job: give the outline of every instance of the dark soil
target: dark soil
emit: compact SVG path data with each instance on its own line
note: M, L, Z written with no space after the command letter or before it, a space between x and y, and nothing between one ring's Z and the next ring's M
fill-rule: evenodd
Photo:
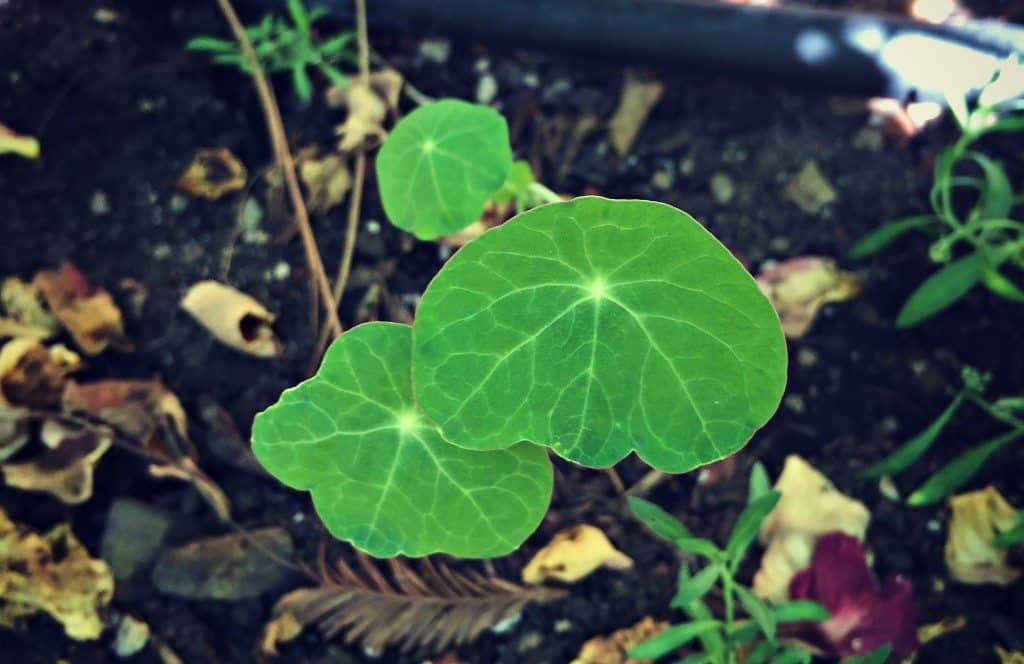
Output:
M137 279L150 289L145 308L127 324L137 349L127 356L109 352L90 361L83 379L161 376L191 412L200 451L205 441L196 406L207 397L227 408L245 433L253 416L306 374L314 340L304 259L299 243L236 244L228 275L221 274L223 251L233 243L239 196L212 202L183 198L173 184L199 147L228 147L255 173L270 161L266 129L249 80L182 50L187 38L225 32L213 2L100 2L96 0L0 1L0 121L42 140L42 160L0 159L0 274L25 277L68 258L114 293L123 278ZM855 238L884 221L920 212L926 204L928 145L855 149L852 138L868 123L864 113L849 113L824 94L700 76L663 75L667 91L627 159L616 159L602 130L591 135L563 179L558 177L560 153L547 159L540 150L558 119L586 111L606 117L615 106L622 73L615 67L456 42L444 65L419 58L416 38L380 33L374 45L427 95L474 98L482 60L497 79L499 105L513 126L517 153L543 165L543 181L561 191L659 199L691 212L753 268L766 259L812 254L841 257ZM902 574L913 580L922 623L964 614L969 625L922 650L918 662L994 662L993 644L1024 650L1024 595L1020 587L971 587L950 583L943 558L947 508L912 509L881 497L876 484L858 482L853 475L925 426L944 407L965 363L994 373L993 393L1014 393L1024 372L1024 321L1018 307L979 290L927 325L900 332L892 323L903 300L929 271L925 243L909 241L861 267L869 285L859 299L827 308L809 335L790 344L792 361L787 398L774 419L741 454L740 472L711 488L698 487L693 476L672 477L649 496L684 519L698 534L722 541L743 502L747 466L761 459L774 477L787 454L800 454L872 509L870 536L879 575ZM586 639L632 624L646 614L667 619L676 563L674 555L628 517L606 474L562 466L555 500L546 524L517 554L495 564L509 578L559 528L579 522L595 522L638 563L634 573L600 572L575 586L565 602L528 608L517 626L503 635L488 634L458 653L474 664L523 662L565 664ZM131 496L174 513L169 545L229 531L188 486L147 476L142 461L116 448L99 465L94 498L73 510L45 497L0 488L0 502L13 518L40 528L68 519L91 552L97 552L111 501ZM159 595L145 572L119 590L113 607L141 618L186 662L253 662L259 635L277 595L239 602L191 601ZM215 342L177 307L185 288L202 278L225 278L281 315L276 329L287 346L282 360L252 360ZM311 561L325 535L306 496L203 456L203 466L229 494L237 521L247 527L279 525L289 529L304 560ZM373 269L382 259L398 258L389 289L399 296L419 294L441 262L435 245L412 243L383 222L372 180L368 184L356 266ZM0 662L114 661L106 639L91 644L68 641L57 623L39 616L20 631L0 630ZM904 494L957 453L992 432L988 420L966 411L943 437L943 444L897 481ZM812 158L839 192L838 200L819 216L805 214L779 193L786 181ZM292 145L331 144L336 114L297 106L283 81L278 88ZM1024 445L990 462L970 486L996 485L1013 504L1024 505ZM371 662L358 647L325 642L312 630L283 650L283 661ZM313 223L326 264L337 265L344 226L343 208ZM708 181L715 172L727 174L736 187L731 203L715 203ZM627 485L639 479L646 469L632 458L618 469ZM112 24L94 20L95 9L108 5L119 13ZM347 296L342 319L352 324L359 289ZM390 652L375 661L414 662ZM136 661L159 661L151 647ZM109 210L95 213L97 198L106 198ZM1020 155L1020 140L1004 150Z

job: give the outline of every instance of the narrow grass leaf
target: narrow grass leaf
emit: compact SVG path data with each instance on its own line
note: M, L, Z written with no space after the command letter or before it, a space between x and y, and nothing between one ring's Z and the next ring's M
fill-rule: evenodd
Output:
M736 593L741 603L754 622L758 625L765 637L770 640L775 638L776 628L776 620L775 615L771 607L745 587L738 584L735 588Z
M671 608L686 608L692 601L702 598L714 585L721 575L721 568L716 565L709 565L693 576L689 575L685 568L685 563L681 566L677 591L671 602Z
M738 518L734 526L726 547L726 552L735 567L742 558L750 544L756 536L764 519L774 508L781 496L779 492L769 491L763 495L747 505Z
M916 289L904 305L897 318L897 328L907 328L913 326L947 308L965 295L982 279L982 260L978 253L974 253L951 262L932 275Z
M824 622L830 619L831 615L827 608L817 602L810 600L795 600L774 606L775 619L778 623L801 622Z
M754 502L771 491L771 483L768 474L766 470L761 462L756 462L751 471L748 488L748 498L747 503L750 504Z
M910 231L925 227L936 222L936 218L931 215L921 215L890 222L885 224L857 240L848 253L849 258L856 260L863 259L880 251L897 239Z
M934 503L943 499L965 484L978 470L991 455L1009 443L1023 435L1023 431L1012 431L976 447L959 458L949 463L933 475L919 488L908 497L907 503L915 507Z
M655 504L643 499L635 497L628 497L628 504L633 514L658 536L674 544L679 540L693 538L692 534L679 520Z
M964 394L958 394L946 409L924 430L881 461L871 466L860 473L861 479L873 479L886 475L894 475L900 473L916 461L934 442L953 416L963 404L965 399Z
M639 645L629 649L628 654L630 658L640 660L651 660L660 658L680 648L704 633L718 629L721 623L715 619L708 621L698 621L670 627L657 635Z

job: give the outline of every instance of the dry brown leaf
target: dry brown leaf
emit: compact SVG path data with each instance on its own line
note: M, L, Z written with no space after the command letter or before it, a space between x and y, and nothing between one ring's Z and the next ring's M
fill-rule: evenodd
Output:
M43 537L13 523L0 507L0 624L11 627L23 618L41 611L49 614L62 624L68 636L77 640L97 639L104 628L100 612L112 599L114 579L105 561L92 558L66 525L57 526Z
M272 358L280 355L282 348L271 326L276 317L254 298L228 285L216 281L208 280L194 284L181 301L180 306L223 343L235 349L256 357Z
M618 570L632 569L633 562L630 557L615 548L603 531L595 526L587 524L581 524L559 532L552 538L551 542L537 553L522 570L522 580L528 584L538 584L548 580L554 580L567 583L573 583L587 576L602 566Z
M945 551L945 559L952 578L963 583L1009 585L1021 576L1021 570L1010 566L1007 561L1008 548L994 545L994 538L1016 525L1016 511L994 486L989 486L982 490L952 496L949 501L952 514Z
M304 626L298 621L292 613L285 612L270 621L265 625L260 642L260 649L263 654L276 657L279 653L277 648L278 644L289 642L298 636L304 630Z
M18 338L7 342L0 350L0 405L41 409L52 408L59 405L68 369L57 361L51 353L36 340L29 338Z
M997 645L994 648L997 658L998 657L1000 664L1024 664L1024 653L1020 652L1007 650Z
M192 196L216 200L228 193L245 188L247 178L247 171L245 167L231 151L226 148L203 148L197 150L196 156L178 180L177 185Z
M0 288L0 297L6 316L0 316L0 338L9 337L27 337L39 340L47 339L55 335L59 329L56 319L43 307L37 287L14 277L6 278Z
M515 212L515 201L511 199L504 203L496 203L488 200L480 219L474 222L456 233L438 238L439 243L450 248L459 248L469 243L490 229L500 225L513 216Z
M321 560L322 586L288 592L274 605L274 623L288 613L303 627L316 624L327 639L343 633L348 643L360 642L368 651L383 652L388 646L399 646L403 652L436 653L471 642L481 633L515 617L531 602L546 602L563 598L566 591L542 587L523 587L498 577L467 569L457 571L424 557L416 570L398 559L387 559L387 570L382 570L366 556L359 555L357 569L339 560L332 570Z
M650 112L664 92L664 86L660 81L647 79L629 69L626 73L618 107L609 122L609 131L612 145L620 156L626 156L630 151L634 141Z
M627 651L631 648L642 643L663 631L669 626L669 622L657 621L648 616L642 619L631 627L617 630L610 635L591 638L584 643L578 655L570 664L645 664L649 660L637 660L627 657Z
M307 191L306 203L311 213L323 214L343 201L352 184L352 176L344 159L339 154L330 154L317 158L318 149L314 148L301 151L296 155L295 160L299 175Z
M114 442L111 432L91 427L71 427L52 419L44 421L40 437L47 449L29 461L0 465L5 483L17 489L49 493L66 504L81 504L92 496L94 467Z
M0 155L7 154L16 154L29 159L35 159L39 157L40 151L40 146L38 140L32 136L22 135L15 132L4 124L0 123Z
M388 113L396 111L403 78L398 72L390 69L376 72L371 75L368 83L353 79L345 90L335 86L329 88L326 94L327 103L331 108L346 107L348 114L345 121L337 127L336 132L339 138L338 150L343 153L372 149L380 145L387 136L384 126Z
M779 315L783 329L788 338L802 338L810 328L819 309L825 304L851 299L859 293L862 287L862 280L853 273L839 270L832 258L806 256L766 265L756 279L761 290L772 303Z
M785 187L783 194L804 211L810 214L818 214L828 205L835 201L837 197L836 191L825 178L814 161L810 161L799 171Z
M153 461L148 472L155 477L169 477L192 483L222 519L230 514L229 503L224 493L198 466L198 453L188 434L187 417L177 396L165 387L159 379L149 380L114 380L79 383L69 380L66 385L62 401L63 410L68 413L83 413L116 429L123 439L137 444L133 451Z
M965 616L961 615L951 618L947 618L936 622L923 625L918 628L918 640L922 645L951 632L957 631L966 626L967 620Z
M759 536L766 549L761 562L761 567L754 578L753 589L756 594L772 602L782 602L788 599L789 583L795 573L809 566L817 537L829 532L839 531L864 540L870 516L868 509L861 503L839 492L829 479L799 456L790 454L774 487L781 495L778 503L762 524Z
M60 324L70 332L76 343L87 355L96 356L109 346L124 353L133 349L130 340L126 337L121 313L110 294L106 290L92 285L72 263L65 262L56 270L43 270L36 275L33 283L42 295L47 305Z

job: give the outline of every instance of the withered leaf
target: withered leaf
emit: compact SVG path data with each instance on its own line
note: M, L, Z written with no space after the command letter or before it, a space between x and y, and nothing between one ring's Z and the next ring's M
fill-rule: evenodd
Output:
M228 285L212 280L206 280L193 285L181 301L180 306L223 343L235 349L260 358L272 358L280 355L282 347L272 327L276 317L254 298Z
M778 312L785 335L790 338L801 338L808 332L820 308L826 304L851 299L860 292L864 282L856 274L838 269L833 259L813 256L805 256L767 265L757 277L758 286Z
M655 620L648 615L630 627L614 631L611 635L595 637L590 639L584 643L578 655L570 664L645 664L646 660L638 660L630 659L627 654L629 649L640 644L665 630L669 626L668 622Z
M618 154L623 157L629 153L635 139L651 111L664 92L664 85L658 80L648 80L632 70L627 70L618 106L609 123L609 131L612 144Z
M522 570L522 580L528 584L537 584L549 580L572 583L582 579L601 567L623 570L632 568L633 562L630 557L616 549L602 530L593 525L581 524L559 532L552 538L551 542L538 552Z
M9 337L26 337L42 340L47 339L55 335L59 329L57 321L43 306L38 290L33 284L27 283L15 277L6 278L0 288L0 299L6 316L0 316L0 338Z
M370 75L368 83L353 79L346 90L333 85L326 93L327 104L333 108L346 107L348 114L345 121L337 127L336 132L339 138L338 150L343 153L372 149L380 145L387 135L384 125L389 111L396 112L403 78L396 70L381 70Z
M77 345L88 355L97 355L109 346L124 352L132 350L131 341L126 337L121 313L109 292L91 284L71 262L65 262L56 270L43 270L38 273L33 282L43 296L50 310L61 324L70 332Z
M40 151L40 146L38 141L35 137L19 134L0 122L0 155L7 154L16 154L29 159L35 159L39 157Z
M61 424L54 420L47 420L43 425L42 438L46 449L29 461L0 465L4 480L7 485L23 490L49 493L66 504L80 504L92 496L94 467L114 442L111 432L95 427L72 427Z
M216 200L228 193L244 188L247 180L247 172L245 167L231 151L226 148L203 148L198 150L192 162L178 180L178 186L193 196Z

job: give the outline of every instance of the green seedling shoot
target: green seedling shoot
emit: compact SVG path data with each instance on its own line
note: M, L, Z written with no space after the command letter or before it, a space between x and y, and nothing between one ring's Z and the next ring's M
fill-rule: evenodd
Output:
M294 92L301 101L307 102L312 98L313 85L309 72L310 68L317 71L334 85L344 88L348 86L348 79L339 68L340 63L354 64L357 60L353 50L355 32L349 31L321 40L314 37L313 24L328 13L321 6L308 11L301 0L287 0L290 22L276 15L268 14L256 25L247 27L246 31L262 67L269 73L290 72ZM248 62L235 41L208 36L199 36L189 41L186 46L187 50L208 52L214 63L236 67L244 73L251 74Z
M316 508L332 534L377 557L445 552L465 557L493 557L515 550L536 528L548 507L552 485L550 453L583 466L606 469L632 453L662 472L686 472L734 453L774 414L786 383L786 347L778 317L749 274L725 247L688 214L662 203L587 196L564 202L556 197L512 161L505 120L493 110L446 99L413 111L395 128L376 159L384 211L395 225L427 240L465 228L497 195L528 210L467 244L446 263L424 293L412 326L370 322L346 332L330 347L316 376L285 392L279 401L255 418L252 449L264 466L286 485L311 492Z

